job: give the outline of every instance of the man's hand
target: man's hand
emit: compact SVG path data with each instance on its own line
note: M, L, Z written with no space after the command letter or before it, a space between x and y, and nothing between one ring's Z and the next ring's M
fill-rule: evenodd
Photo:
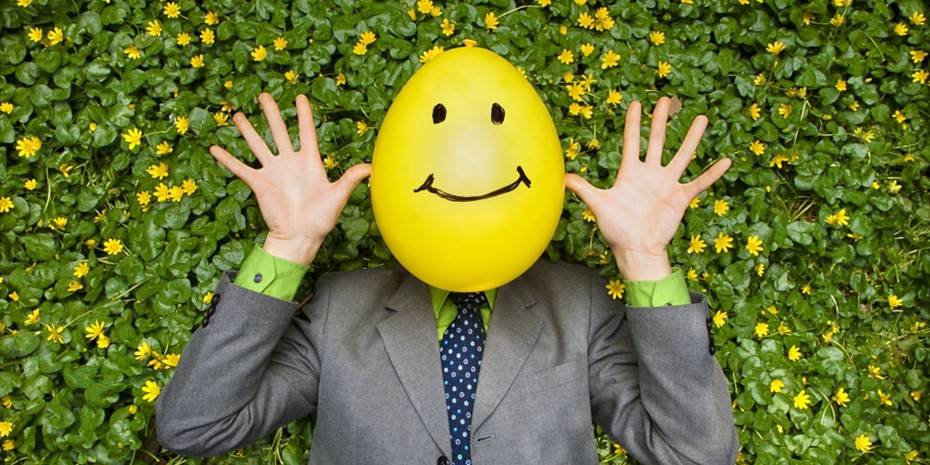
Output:
M698 178L686 184L680 184L679 180L690 162L707 126L707 118L701 114L694 120L679 150L667 166L662 167L662 160L670 100L664 97L659 100L654 111L645 160L640 160L640 136L641 108L639 102L633 101L628 108L624 129L622 162L615 183L609 190L597 189L578 175L566 174L566 187L580 197L596 217L598 226L616 258L618 266L625 279L636 281L652 281L661 279L672 272L666 248L676 232L690 202L721 177L731 164L729 158L720 160Z
M296 101L299 131L300 150L295 152L277 104L269 94L263 93L259 98L277 149L277 156L272 152L242 113L237 113L233 118L236 126L261 164L261 169L250 168L219 146L212 146L209 151L217 160L245 182L254 192L265 222L269 229L263 248L272 255L306 265L311 263L326 236L334 227L353 189L371 173L370 164L360 164L349 168L337 182L329 183L319 154L311 107L307 98L301 94Z

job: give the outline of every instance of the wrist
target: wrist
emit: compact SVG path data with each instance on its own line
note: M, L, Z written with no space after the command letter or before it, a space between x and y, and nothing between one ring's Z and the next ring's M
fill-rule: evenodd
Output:
M669 258L666 249L659 251L647 252L636 250L614 250L614 254L618 268L624 279L630 281L657 281L665 278L672 274L672 270Z
M320 241L307 238L280 238L269 234L262 247L264 251L273 256L303 265L310 265L313 261L322 243L321 239Z

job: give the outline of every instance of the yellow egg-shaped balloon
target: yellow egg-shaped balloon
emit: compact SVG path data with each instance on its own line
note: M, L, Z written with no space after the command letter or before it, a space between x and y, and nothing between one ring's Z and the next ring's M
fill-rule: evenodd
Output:
M429 61L410 78L391 105L380 128L372 158L371 191L375 219L389 249L406 269L423 281L438 288L458 292L487 290L506 284L527 270L542 255L558 224L564 197L564 169L559 138L545 105L522 73L505 59L486 49L465 47L450 50Z

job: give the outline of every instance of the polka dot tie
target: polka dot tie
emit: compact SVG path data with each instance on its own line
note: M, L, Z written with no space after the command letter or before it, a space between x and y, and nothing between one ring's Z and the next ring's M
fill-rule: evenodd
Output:
M441 345L441 355L445 393L451 438L452 454L452 464L457 465L471 465L470 442L470 429L485 336L484 327L480 311L481 306L488 301L483 293L452 293L450 296L457 305L459 313L444 333Z

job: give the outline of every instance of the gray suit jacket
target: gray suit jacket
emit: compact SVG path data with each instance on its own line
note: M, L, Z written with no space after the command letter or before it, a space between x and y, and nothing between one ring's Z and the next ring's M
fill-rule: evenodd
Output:
M329 275L319 281L314 299L294 317L295 304L238 288L226 274L215 292L221 299L208 326L196 330L185 349L173 378L158 398L156 415L159 438L165 447L193 456L215 455L253 441L296 419L317 413L309 464L433 464L451 452L435 320L427 286L402 270L372 269ZM592 422L596 422L641 462L668 464L733 464L738 448L726 379L708 347L706 298L693 293L693 305L655 308L630 308L609 299L602 278L581 266L540 262L518 279L498 290L484 352L472 425L473 464L596 464L597 460Z

